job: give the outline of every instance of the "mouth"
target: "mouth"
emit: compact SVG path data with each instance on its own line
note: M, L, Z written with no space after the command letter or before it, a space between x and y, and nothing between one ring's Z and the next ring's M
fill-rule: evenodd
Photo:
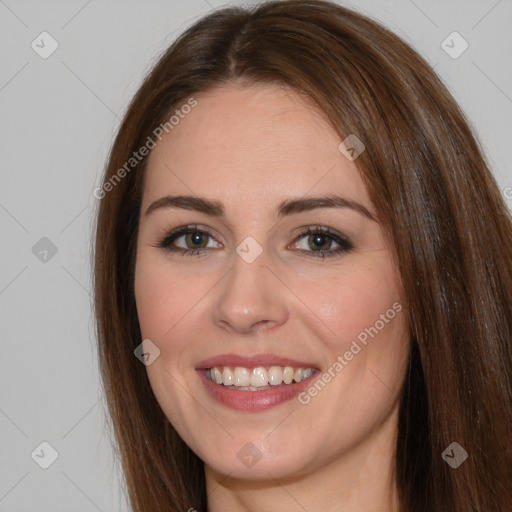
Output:
M315 371L315 368L296 368L289 366L276 366L248 368L244 367L217 366L205 370L206 377L216 384L221 385L227 388L248 391L260 391L282 385L289 385L294 382L299 383L311 377Z
M254 412L269 409L294 398L305 388L320 371L316 365L270 355L259 355L247 357L236 355L226 355L208 359L201 363L196 370L210 397L223 405L234 409Z

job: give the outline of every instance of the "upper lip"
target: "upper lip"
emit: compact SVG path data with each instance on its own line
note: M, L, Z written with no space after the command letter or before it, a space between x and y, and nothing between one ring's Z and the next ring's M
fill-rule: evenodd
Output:
M284 357L271 354L256 354L252 355L228 354L221 354L223 355L214 356L200 362L196 367L196 370L212 368L216 366L227 366L251 368L269 366L288 366L296 368L312 368L316 369L316 365L310 362L299 361Z

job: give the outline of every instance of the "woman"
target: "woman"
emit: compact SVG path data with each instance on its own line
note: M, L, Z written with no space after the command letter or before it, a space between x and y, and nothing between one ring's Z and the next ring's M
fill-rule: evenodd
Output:
M135 95L117 135L100 189L95 252L95 293L101 371L133 509L137 512L161 510L232 510L497 511L512 510L512 377L512 282L511 267L512 227L505 203L463 114L428 64L404 42L374 21L333 3L308 0L268 2L250 11L232 7L218 11L192 25L164 54Z

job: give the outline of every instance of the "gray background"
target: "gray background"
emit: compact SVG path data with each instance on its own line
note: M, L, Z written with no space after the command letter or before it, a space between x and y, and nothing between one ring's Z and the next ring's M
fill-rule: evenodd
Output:
M95 200L92 192L98 183L114 133L130 99L158 54L185 28L212 9L224 5L214 0L62 1L0 0L0 93L1 155L0 226L2 235L0 275L0 320L2 339L0 369L0 512L33 511L108 511L128 510L114 459L99 382L91 305L90 242ZM354 0L343 3L382 21L421 52L448 85L479 134L500 187L512 206L511 134L512 94L512 0L391 0ZM454 60L440 45L455 30L470 44L467 50ZM58 49L45 60L30 47L33 41L47 52L51 43L38 37L45 30L58 42ZM50 461L51 452L39 443L46 441L58 452L58 459L44 470L36 462ZM459 40L447 39L454 52L461 48Z

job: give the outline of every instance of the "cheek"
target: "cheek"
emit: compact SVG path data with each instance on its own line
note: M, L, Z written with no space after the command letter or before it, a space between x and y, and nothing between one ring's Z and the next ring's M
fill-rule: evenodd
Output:
M313 318L317 332L321 332L324 343L328 344L332 353L337 355L349 350L351 343L359 336L364 342L365 334L369 337L368 331L375 334L375 325L382 339L386 333L391 334L392 330L398 332L399 325L394 320L400 307L392 304L400 304L400 296L394 272L390 265L384 263L380 265L352 267L349 272L339 272L336 276L322 281L318 279L315 286L301 285L304 302L311 305L311 310L316 313ZM322 282L322 289L317 287Z
M160 353L155 362L147 366L146 370L153 391L163 410L175 426L182 424L186 414L186 400L189 395L181 392L187 385L187 372L191 372L187 349L190 345L190 338L187 334L187 329L194 314L194 307L198 302L202 285L197 278L194 282L180 274L165 261L150 254L143 252L137 255L137 262L135 270L135 292L137 312L142 338L149 339L159 347Z
M160 261L143 254L138 257L135 272L135 292L137 311L140 326L143 337L158 340L162 340L171 333L175 326L179 324L190 312L201 296L202 284L184 277ZM204 286L206 292L208 287Z

